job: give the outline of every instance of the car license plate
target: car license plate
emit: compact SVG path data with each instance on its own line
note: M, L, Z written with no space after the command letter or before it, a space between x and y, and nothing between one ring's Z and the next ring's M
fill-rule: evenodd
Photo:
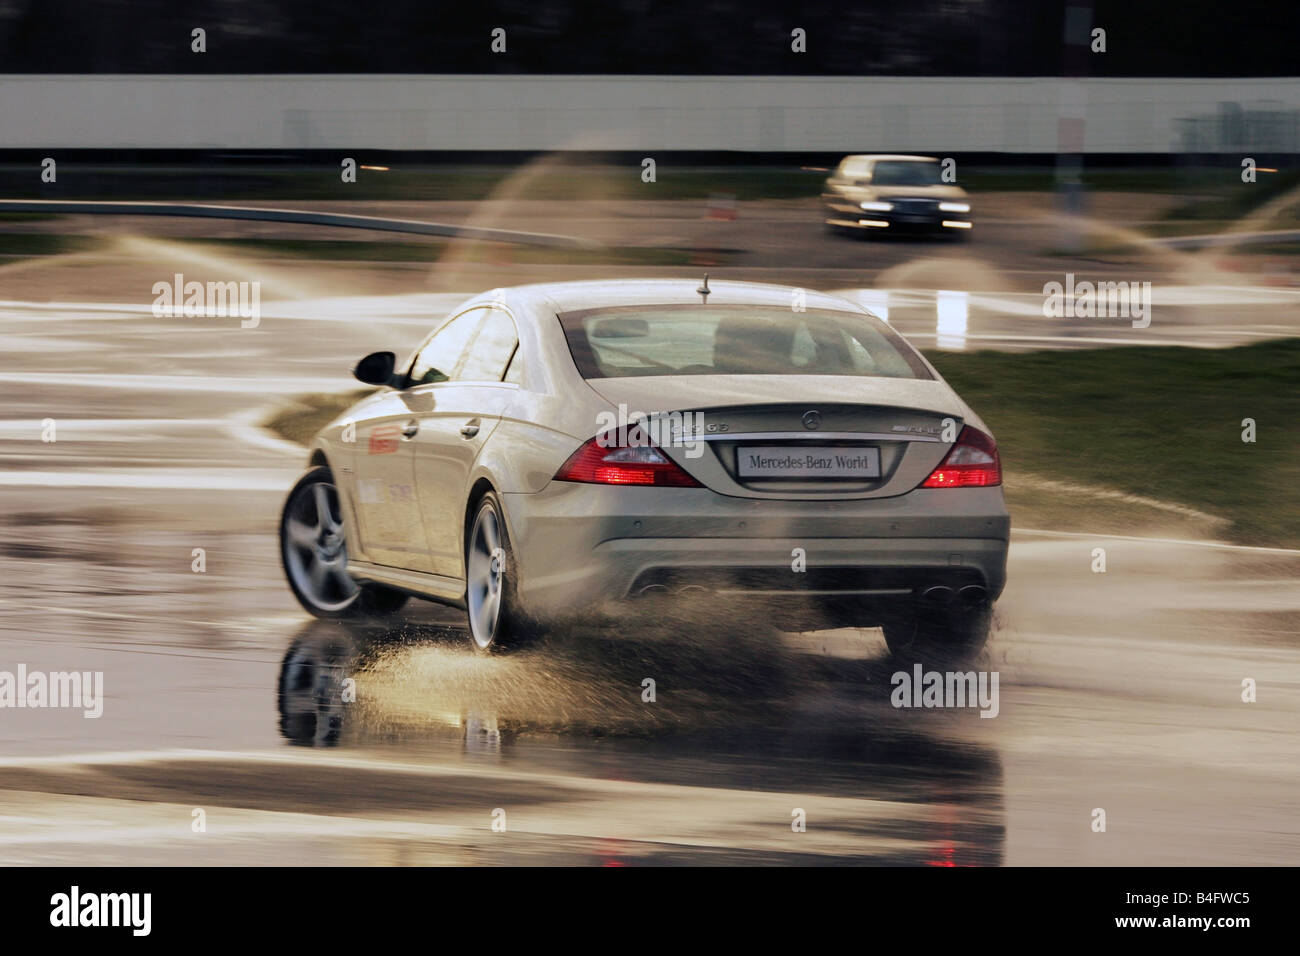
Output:
M816 478L871 479L880 477L880 450L875 447L844 447L832 446L787 445L783 446L741 446L737 452L737 471L740 478Z

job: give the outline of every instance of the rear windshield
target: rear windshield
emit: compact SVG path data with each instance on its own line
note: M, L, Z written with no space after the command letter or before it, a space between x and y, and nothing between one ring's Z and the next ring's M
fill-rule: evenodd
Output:
M816 311L793 312L790 308L751 306L717 306L703 304L623 307L563 313L559 318L577 368L585 379L669 375L752 374L788 375L795 374L861 376L928 380L932 375L910 346L887 325L869 316L852 312Z

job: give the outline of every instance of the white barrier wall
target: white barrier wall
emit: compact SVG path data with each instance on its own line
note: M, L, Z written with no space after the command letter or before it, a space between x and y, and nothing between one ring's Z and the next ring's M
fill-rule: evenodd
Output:
M0 148L94 148L550 150L948 151L1057 152L1063 132L1072 143L1081 116L1084 152L1300 151L1300 78L1207 80L1190 79L679 77L324 75L256 76L22 76L0 76Z

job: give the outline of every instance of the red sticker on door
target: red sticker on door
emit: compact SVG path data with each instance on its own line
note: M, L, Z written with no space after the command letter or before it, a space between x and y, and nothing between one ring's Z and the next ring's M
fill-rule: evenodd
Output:
M386 425L373 428L370 433L368 445L368 454L373 455L396 453L398 446L398 437L401 431L397 425Z

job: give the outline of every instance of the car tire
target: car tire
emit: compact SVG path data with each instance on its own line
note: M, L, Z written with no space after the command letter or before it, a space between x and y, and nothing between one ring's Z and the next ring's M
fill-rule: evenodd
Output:
M958 663L972 658L979 654L987 642L991 630L992 608L988 603L974 606L952 609L922 610L885 623L882 628L887 646L895 660L907 663Z
M504 510L497 495L490 491L482 495L470 510L472 515L465 541L466 594L465 601L471 646L479 653L498 653L516 648L542 637L542 628L521 612L518 597L518 571L504 518Z
M332 472L324 465L310 470L300 478L288 495L281 515L279 532L281 561L292 592L303 608L316 617L326 619L386 618L398 612L409 600L407 594L382 585L356 582L347 573L346 536Z

